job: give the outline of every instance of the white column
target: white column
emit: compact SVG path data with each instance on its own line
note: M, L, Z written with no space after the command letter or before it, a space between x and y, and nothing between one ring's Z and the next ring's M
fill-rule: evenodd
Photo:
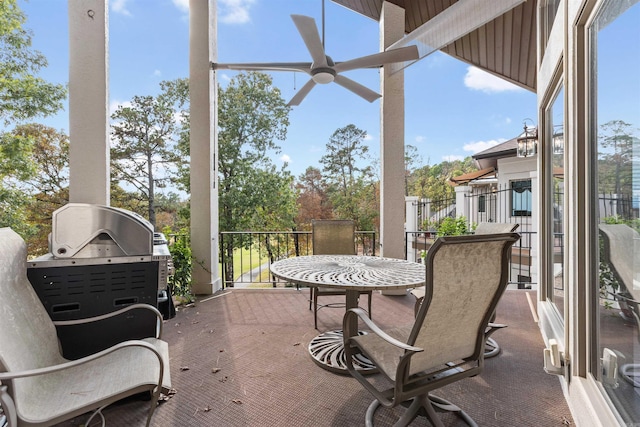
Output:
M385 66L381 72L381 139L380 152L381 164L380 205L380 231L381 255L394 258L404 258L404 211L398 208L404 205L405 164L404 159L404 71L398 72L392 76ZM380 43L383 50L404 36L405 21L404 16L404 9L391 3L383 1L380 23Z
M456 202L456 217L464 216L470 224L472 220L471 211L470 200L471 188L470 186L455 186Z
M405 196L405 232L418 232L418 208L419 198L416 196ZM407 260L412 261L416 261L414 246L416 239L416 233L411 233L407 235L406 248Z
M109 118L108 59L108 9L107 0L68 1L69 33L69 99L70 175L69 196L70 202L90 203L110 205L110 163L108 122Z
M215 74L209 64L217 58L217 27L216 0L190 0L190 154L191 176L190 180L191 194L190 205L191 209L191 247L194 260L192 278L192 291L196 294L209 294L220 289L221 285L218 268L218 199L217 176L217 134L214 129L217 124L217 83Z

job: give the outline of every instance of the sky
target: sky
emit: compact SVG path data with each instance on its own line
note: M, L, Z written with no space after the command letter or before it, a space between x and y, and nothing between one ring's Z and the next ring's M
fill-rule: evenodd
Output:
M446 160L461 159L522 134L524 119L536 119L536 95L438 51L405 69L405 144L416 146L422 164L436 164ZM111 112L137 95L158 95L161 81L189 77L188 0L110 0L109 5L109 87ZM290 16L298 14L314 17L321 34L322 0L218 0L218 62L308 62L310 56ZM351 124L367 132L366 144L373 159L379 158L380 130L380 101L368 102L336 84L317 85L299 106L293 107L286 139L278 142L282 152L273 154L273 162L281 166L285 161L291 173L298 178L310 166L322 168L319 161L331 136L336 130ZM33 32L33 47L47 57L49 66L39 74L50 82L68 84L68 33L67 0L17 0L27 17L26 27ZM379 52L379 27L377 22L327 0L325 4L325 50L336 61L342 61ZM270 72L287 102L309 78L305 73ZM344 75L376 91L380 89L379 69L346 71ZM68 133L68 110L40 122ZM237 72L222 69L218 73L218 83L224 87Z

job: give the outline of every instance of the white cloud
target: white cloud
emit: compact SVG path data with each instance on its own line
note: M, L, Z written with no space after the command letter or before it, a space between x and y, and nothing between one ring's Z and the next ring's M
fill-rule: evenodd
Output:
M463 151L469 151L473 154L480 152L499 144L505 141L505 139L498 139L500 140L480 141L468 143L463 146Z
M446 161L451 162L457 160L464 160L464 156L456 155L447 155L442 157L443 161Z
M118 13L127 16L132 16L130 12L127 7L127 2L130 0L114 0L110 3L111 5L111 9L114 13Z
M289 155L285 154L283 154L280 158L280 160L284 163L291 163L291 159Z
M364 138L364 141L372 141L374 138L371 134L367 133Z
M426 139L424 136L420 135L419 135L415 137L415 142L417 143L421 143L427 140Z
M154 69L153 76L158 77L160 77L162 74L160 70L156 69L155 71Z
M130 101L120 102L122 101L116 100L111 100L109 106L109 115L111 116L118 108L119 107L131 107L132 105Z
M173 115L173 119L176 124L181 124L181 123L185 122L186 118L184 114L181 112L174 112Z
M172 0L173 3L177 8L183 12L188 13L189 11L189 0Z
M249 15L249 10L251 6L256 0L219 0L218 5L218 14L220 22L230 24L243 24L249 22L251 19Z
M507 91L518 91L523 89L507 81L497 77L484 71L472 66L467 68L467 72L464 78L464 85L471 89L482 91L486 93L495 93Z

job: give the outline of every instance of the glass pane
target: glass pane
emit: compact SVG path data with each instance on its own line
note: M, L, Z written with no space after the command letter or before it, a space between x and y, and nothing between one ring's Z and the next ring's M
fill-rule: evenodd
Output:
M553 269L552 276L547 293L549 300L553 302L561 318L564 319L565 283L566 276L564 272L565 260L565 242L564 233L565 189L564 170L565 166L564 127L564 88L561 87L555 97L548 113L548 119L549 125L545 134L545 140L552 159L552 196L552 202L550 215L553 221L552 232L553 237L551 241L553 246L551 250L553 255Z
M531 216L532 202L531 180L526 180L522 181L511 181L512 196L511 200L512 212L512 216Z
M553 24L556 15L559 7L560 0L547 0L545 5L544 2L541 8L542 30L542 45L541 47L543 52L545 50Z
M598 229L593 231L599 235L599 269L597 327L599 333L598 364L592 371L626 423L631 424L640 421L640 354L638 304L640 300L640 222L638 218L640 191L640 144L638 140L640 123L640 76L638 72L640 53L640 26L640 6L637 1L609 1L604 3L590 31L592 42L592 98L596 101L594 115L594 162L597 178L593 204L597 209Z

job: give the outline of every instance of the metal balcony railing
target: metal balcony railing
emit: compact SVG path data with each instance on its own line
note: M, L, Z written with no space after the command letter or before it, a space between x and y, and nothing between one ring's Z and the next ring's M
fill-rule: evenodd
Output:
M246 287L259 288L292 286L270 275L270 265L275 261L289 257L311 255L313 251L312 246L312 231L277 231L273 232L220 232L220 271L224 287ZM359 254L376 256L379 252L377 234L373 231L356 231L356 247Z

